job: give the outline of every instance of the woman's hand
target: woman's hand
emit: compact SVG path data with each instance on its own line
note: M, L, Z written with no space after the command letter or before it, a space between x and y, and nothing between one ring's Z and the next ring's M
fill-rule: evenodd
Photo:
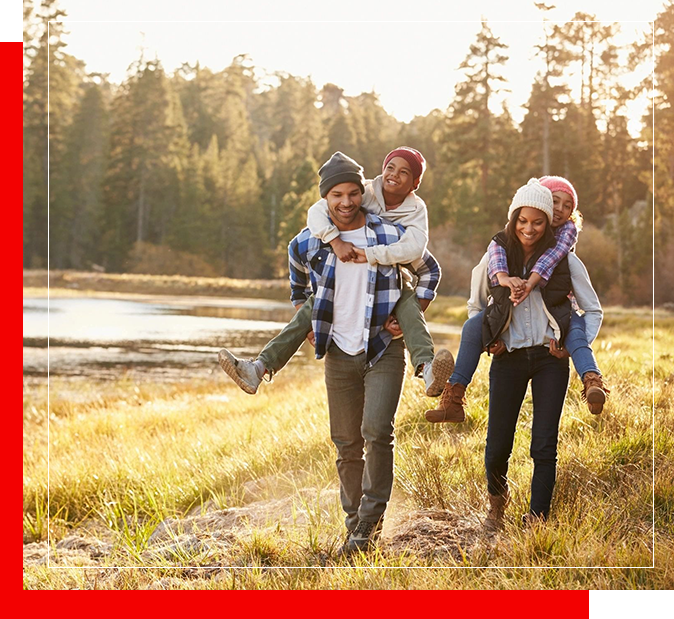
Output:
M402 330L399 325L397 319L392 313L387 319L385 323L383 328L389 332L395 337L402 335Z
M506 351L506 347L503 341L499 339L490 346L486 348L486 351L495 356L499 356Z
M562 359L570 357L570 353L559 344L556 339L551 339L550 342L549 353L557 358Z

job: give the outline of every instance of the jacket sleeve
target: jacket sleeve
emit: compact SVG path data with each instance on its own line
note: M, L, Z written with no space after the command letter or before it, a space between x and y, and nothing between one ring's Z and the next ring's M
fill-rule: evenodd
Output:
M587 342L591 345L597 336L603 319L603 311L600 302L591 282L585 266L581 260L573 253L568 253L568 259L574 295L580 309L584 312L586 329Z
M289 260L289 276L291 292L291 301L295 307L303 304L311 296L312 292L308 268L301 255L297 238L296 236L290 243L288 248Z
M406 229L400 240L390 245L377 245L365 249L368 262L373 265L378 264L389 265L413 263L423 258L428 242L428 221L426 204L416 195L416 210L396 221ZM386 213L381 213L382 217L387 218Z
M489 254L485 253L477 266L473 269L471 277L471 294L467 304L469 318L471 318L486 308L489 296L487 274L488 268Z
M559 263L570 251L577 241L578 237L578 231L575 224L571 221L567 221L564 225L559 228L556 234L556 242L555 246L548 249L541 255L532 269L532 271L537 273L541 276L542 280L539 285L544 286L550 278L554 270Z
M492 240L488 247L488 276L492 285L498 285L499 283L496 274L500 272L508 274L509 272L507 261L507 255L505 249L493 240Z
M329 214L327 201L322 198L310 207L307 214L307 225L312 235L325 243L329 243L339 236L339 232L329 218Z
M417 284L415 289L418 298L431 300L435 299L436 293L441 277L441 269L438 262L431 253L426 250L420 259L408 265L414 272L418 278Z

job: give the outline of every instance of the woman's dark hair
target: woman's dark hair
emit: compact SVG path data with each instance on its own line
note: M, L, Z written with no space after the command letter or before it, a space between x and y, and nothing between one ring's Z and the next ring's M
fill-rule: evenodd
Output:
M505 229L506 243L506 252L508 260L508 264L511 276L521 276L525 266L524 261L524 253L520 242L515 233L515 228L517 220L520 215L522 207L514 210ZM536 250L533 257L529 261L532 267L541 252L538 250L554 245L555 239L548 217L545 215L545 229L543 235L536 244Z

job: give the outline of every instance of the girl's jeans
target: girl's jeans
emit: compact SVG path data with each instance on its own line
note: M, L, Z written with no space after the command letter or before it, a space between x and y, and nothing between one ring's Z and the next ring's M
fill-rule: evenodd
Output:
M466 321L463 325L459 349L453 374L450 378L450 384L460 383L466 387L470 383L478 365L480 356L483 352L482 333L482 321L484 310ZM573 311L571 315L570 327L564 342L565 348L569 351L575 367L581 378L588 372L600 373L595 356L587 341L584 317Z
M493 358L490 369L488 431L485 452L485 465L489 494L500 495L506 493L508 465L513 446L516 424L529 381L531 385L533 404L533 420L531 434L530 456L535 461L531 487L530 513L547 517L549 511L556 474L558 428L567 389L569 376L568 358L559 359L549 354L548 348L542 345L505 352Z

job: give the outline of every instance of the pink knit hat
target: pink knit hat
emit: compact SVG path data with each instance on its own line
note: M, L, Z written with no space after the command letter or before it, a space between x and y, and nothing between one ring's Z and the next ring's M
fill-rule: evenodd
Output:
M400 146L389 153L385 158L382 167L383 171L392 158L397 157L403 157L411 167L413 178L415 182L414 189L418 188L426 168L426 162L423 156L418 150L405 146Z
M573 211L578 207L578 200L576 191L572 184L565 178L558 176L542 176L539 180L542 185L548 188L551 192L560 191L567 193L572 197L573 203Z

